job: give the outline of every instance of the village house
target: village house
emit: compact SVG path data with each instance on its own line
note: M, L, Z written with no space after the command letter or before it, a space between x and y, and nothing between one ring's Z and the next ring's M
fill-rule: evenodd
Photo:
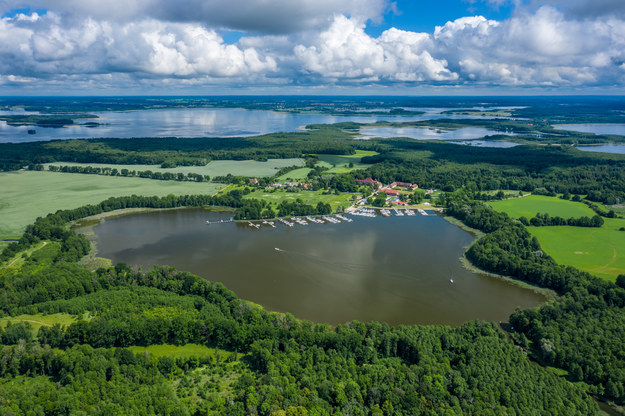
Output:
M384 193L390 196L399 196L399 191L390 189L382 189L378 192Z
M375 187L376 189L381 187L382 183L369 177L365 179L355 179L356 183L360 185L366 185Z
M409 190L413 190L418 188L418 186L419 185L405 182L392 182L389 186L390 188L401 187L405 188Z

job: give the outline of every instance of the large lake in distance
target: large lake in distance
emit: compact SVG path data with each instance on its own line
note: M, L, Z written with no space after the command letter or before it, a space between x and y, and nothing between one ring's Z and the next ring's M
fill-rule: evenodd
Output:
M292 313L299 318L335 324L353 320L377 320L392 324L444 324L457 325L475 319L494 321L506 320L516 307L526 308L539 305L545 300L543 296L501 280L472 272L462 267L459 258L473 239L471 235L437 216L415 216L366 218L354 217L352 223L297 225L291 228L278 223L274 229L264 224L259 230L242 223L206 224L206 220L228 218L232 214L201 209L180 209L142 213L106 219L93 227L99 256L148 269L155 265L170 265L214 281L221 281L240 297L260 304L269 310ZM82 227L77 232L91 231L91 227Z
M562 130L574 131L578 132L598 134L603 134L618 135L625 136L625 124L617 124L615 123L609 124L568 124L554 125L554 128Z
M355 115L295 114L262 110L250 110L234 108L176 108L174 109L156 109L121 112L94 112L100 119L78 119L76 123L96 122L101 124L95 128L77 125L68 127L58 128L31 126L9 126L5 121L0 121L0 142L44 141L58 139L97 138L180 137L226 137L249 136L280 132L293 132L306 125L313 124L329 124L348 121L364 123L371 123L382 120L387 121L412 121L441 118L464 119L474 117L439 114L446 109L416 108L409 110L426 111L422 116L369 115L365 112ZM28 134L28 130L35 130L37 134ZM21 111L13 114L27 114ZM12 114L6 110L4 114Z

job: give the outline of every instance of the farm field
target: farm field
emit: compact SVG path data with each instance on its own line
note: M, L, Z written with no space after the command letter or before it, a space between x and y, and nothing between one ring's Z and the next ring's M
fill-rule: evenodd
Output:
M62 166L72 166L108 168L125 169L137 171L144 171L149 170L153 172L157 172L182 173L186 174L191 173L212 176L223 176L230 174L237 176L255 176L259 177L272 176L281 168L294 165L303 166L305 162L299 158L292 158L290 159L270 159L265 162L250 160L215 160L210 162L204 166L181 166L173 168L161 168L160 165L125 165L109 164L57 162L44 165L46 171L49 165Z
M289 180L299 180L301 181L306 179L308 174L311 170L310 168L298 168L300 169L295 169L286 173L286 174L282 175L277 178L278 181L281 182Z
M378 152L370 151L356 150L356 153L352 155L338 155L318 154L319 159L320 161L315 165L330 169L325 173L332 174L346 173L358 169L364 169L370 166L359 162L362 157L375 155ZM289 172L277 178L280 181L291 180L304 180L312 169L308 168L301 168ZM352 167L348 166L352 162Z
M377 154L377 152L373 151L356 150L356 153L352 155L328 155L322 154L318 155L320 161L318 165L330 168L328 173L345 173L357 169L365 169L371 165L360 163L360 158L367 156L372 156ZM353 167L349 167L349 163L353 163Z
M544 251L560 264L573 266L607 280L614 281L619 274L625 274L625 232L618 229L625 226L625 220L604 218L604 225L600 228L565 226L527 227L531 234L537 237ZM529 219L538 212L565 218L578 218L584 216L592 217L596 214L589 207L582 203L564 200L554 197L531 195L531 196L488 203L496 210L505 212L514 219L523 216Z
M284 200L291 202L300 199L306 204L316 206L318 202L329 203L334 211L341 205L347 208L351 203L352 194L340 193L342 194L337 195L333 193L324 195L322 191L311 191L289 192L279 190L273 191L255 190L255 191L245 196L245 198L252 198L264 200L271 203L275 206Z
M625 232L618 229L625 226L625 220L604 218L605 222L603 226L598 228L563 226L543 227L528 227L529 231L537 237L544 251L560 264L573 266L607 280L614 281L619 274L625 274Z
M19 238L27 225L32 223L36 218L61 209L69 209L100 202L110 197L130 195L163 196L170 194L214 194L225 185L214 183L165 181L137 178L113 177L109 176L33 171L0 172L0 192L2 196L0 203L0 239ZM9 244L5 242L0 249Z
M512 218L517 218L524 216L529 219L533 217L538 213L542 214L547 213L551 216L557 216L565 218L578 218L584 216L591 217L595 215L594 211L584 204L579 202L575 202L547 196L537 195L530 195L530 196L499 201L494 201L487 203L496 210L507 213Z

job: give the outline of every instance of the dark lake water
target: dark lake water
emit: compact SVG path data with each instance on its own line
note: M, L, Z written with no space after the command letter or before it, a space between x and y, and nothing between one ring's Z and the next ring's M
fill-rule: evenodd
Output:
M369 114L343 116L316 114L293 114L261 110L251 110L232 108L178 108L174 109L158 109L121 112L95 112L101 119L90 119L76 120L77 124L93 121L101 123L98 127L75 126L60 128L50 128L27 126L9 126L5 121L0 121L0 142L46 141L56 139L92 138L175 137L225 137L248 136L279 132L292 132L303 126L310 124L328 124L349 121L365 123L371 123L382 120L387 121L413 121L440 118L472 118L465 116L444 116L439 113L446 109L418 109L425 110L425 114L418 116L367 115ZM5 112L5 114L27 114L24 112ZM30 129L36 130L36 134L27 134Z
M277 223L275 229L265 225L256 230L245 223L205 224L206 219L228 218L230 214L197 209L185 209L145 213L106 219L94 227L99 256L147 268L157 264L173 266L212 280L222 282L240 297L260 304L270 310L292 313L299 318L335 324L357 319L362 321L377 320L392 324L444 324L457 325L473 319L506 320L516 307L526 308L539 305L545 298L533 292L500 280L471 272L463 268L459 260L466 246L474 239L471 235L437 216L389 217L370 218L354 217L353 223L297 225L291 228Z

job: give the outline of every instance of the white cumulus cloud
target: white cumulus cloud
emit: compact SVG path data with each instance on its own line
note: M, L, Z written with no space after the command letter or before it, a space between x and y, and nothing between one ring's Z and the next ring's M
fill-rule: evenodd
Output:
M457 75L447 69L447 61L434 58L427 49L432 46L430 36L426 34L402 31L394 28L386 31L378 38L374 38L365 33L364 24L341 15L336 17L328 30L321 33L311 45L299 44L293 49L304 70L326 77L338 79L387 80L404 81L447 81L456 79Z

